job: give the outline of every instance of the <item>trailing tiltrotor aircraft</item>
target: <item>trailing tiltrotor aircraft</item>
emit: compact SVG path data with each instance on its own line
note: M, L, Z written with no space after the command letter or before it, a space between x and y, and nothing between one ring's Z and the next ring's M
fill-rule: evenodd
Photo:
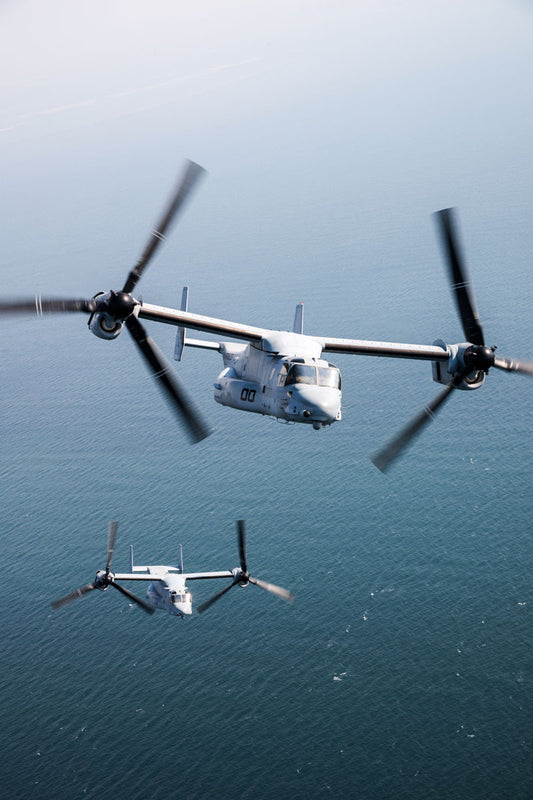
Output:
M304 423L320 429L341 419L341 376L338 368L322 356L332 354L347 354L432 361L433 380L445 387L397 437L372 459L384 471L435 414L454 390L472 390L481 388L490 369L533 375L533 362L496 356L496 347L486 345L473 294L458 246L452 209L445 209L436 213L452 290L466 341L450 345L438 339L431 345L334 338L303 334L303 306L297 306L293 332L282 332L191 313L187 309L188 292L184 290L180 310L151 304L132 296L136 285L203 171L199 165L188 161L183 176L137 263L130 272L121 290L100 292L90 299L39 298L0 302L0 313L46 313L81 312L87 314L89 330L99 338L114 339L126 328L155 378L184 424L193 441L201 441L210 431L180 385L166 360L147 334L141 320L170 324L179 328L175 356L179 360L185 345L218 350L223 357L224 369L215 382L215 400L223 405L276 417L287 422ZM203 341L186 337L186 328L228 339L233 341Z
M238 520L237 529L240 566L230 570L203 572L184 572L182 547L180 544L178 564L173 566L154 565L148 566L134 565L133 549L130 545L130 571L125 573L111 572L111 561L113 555L118 522L114 521L109 524L107 562L104 570L98 570L93 581L52 602L52 609L58 610L73 601L96 589L105 590L111 586L151 615L157 608L180 618L191 615L193 610L191 593L186 585L186 581L226 579L233 579L225 588L198 606L198 611L202 613L237 584L242 587L253 584L282 599L291 602L295 596L286 589L253 577L248 572L246 551L245 524L243 520ZM134 594L121 584L125 581L148 581L146 600Z

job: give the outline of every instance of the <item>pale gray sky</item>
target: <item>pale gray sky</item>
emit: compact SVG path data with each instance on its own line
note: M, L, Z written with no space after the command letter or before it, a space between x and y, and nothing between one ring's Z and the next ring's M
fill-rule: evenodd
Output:
M329 94L345 94L347 104L373 101L377 107L388 101L401 122L424 101L426 113L447 113L456 106L484 106L489 92L505 104L501 111L527 89L533 43L531 4L515 0L389 0L375 3L370 0L198 0L191 2L164 0L96 0L90 4L73 0L5 0L0 5L0 128L3 133L24 129L24 136L37 136L65 125L82 124L127 113L139 113L166 103L181 106L190 115L197 113L204 120L210 103L231 117L246 105L269 114L303 101L316 102ZM483 80L485 96L479 96Z
M83 241L88 235L81 222L101 203L103 217L122 208L126 217L150 223L185 156L204 164L211 174L190 214L206 215L225 232L237 228L242 255L254 263L256 248L270 246L274 234L288 252L307 239L310 224L339 224L337 236L352 248L392 226L391 237L416 241L424 230L435 253L429 212L444 205L460 205L468 229L475 230L470 210L477 210L481 227L501 218L504 225L517 224L517 237L533 214L533 106L529 92L533 82L533 4L524 0L166 0L92 0L3 0L0 4L0 167L3 178L3 216L9 218L3 246L8 254L22 254L26 245L18 228L33 213L33 236L37 242L49 232L51 245L57 247L56 219L73 212L68 224ZM139 185L150 196L131 209ZM362 219L339 219L339 207ZM277 203L280 211L275 221L267 221ZM117 221L128 241L135 236ZM19 286L18 270L12 270L12 281ZM43 216L40 230L36 207Z

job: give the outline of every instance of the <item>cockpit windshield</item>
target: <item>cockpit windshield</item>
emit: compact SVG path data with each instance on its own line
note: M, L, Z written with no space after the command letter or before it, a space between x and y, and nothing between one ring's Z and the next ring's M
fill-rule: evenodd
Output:
M310 365L298 364L293 363L289 369L285 383L286 386L298 383L300 384L317 385L316 367Z
M289 367L285 383L286 386L293 384L298 384L317 385L341 390L341 377L339 369L333 365L325 367L315 367L314 365L297 363L293 362Z
M318 381L319 385L341 390L341 378L340 371L335 367L318 367Z

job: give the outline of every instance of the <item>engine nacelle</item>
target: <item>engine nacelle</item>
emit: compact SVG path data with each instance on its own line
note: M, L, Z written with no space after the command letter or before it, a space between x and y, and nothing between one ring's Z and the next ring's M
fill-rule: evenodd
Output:
M112 291L95 295L96 310L89 320L88 325L90 329L97 337L108 340L115 339L121 332L125 321L131 314L137 314L141 304L129 294L123 291Z
M121 332L123 327L123 323L115 319L110 315L105 312L98 312L93 314L88 324L91 331L97 337L108 340L116 338Z
M105 570L98 570L95 577L94 583L97 589L104 591L107 590L109 584L106 579L107 574ZM110 573L110 577L113 575Z
M449 386L452 382L456 373L463 370L465 365L463 356L466 350L472 346L468 343L453 345L447 345L441 340L436 340L433 344L448 350L450 357L448 362L432 362L433 380L438 383ZM469 390L476 389L483 385L485 378L485 372L481 370L476 370L466 375L459 385L455 387L461 390Z
M232 571L235 581L241 576L241 580L239 580L239 586L244 588L244 587L248 586L249 582L248 577L248 573L243 573L241 569L235 567Z

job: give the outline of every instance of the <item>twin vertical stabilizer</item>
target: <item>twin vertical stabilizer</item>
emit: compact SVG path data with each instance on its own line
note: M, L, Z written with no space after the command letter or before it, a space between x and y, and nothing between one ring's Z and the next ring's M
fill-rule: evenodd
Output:
M293 327L293 332L299 334L303 334L303 327L304 307L302 301L296 305Z
M174 355L174 360L181 361L183 352L184 346L189 346L204 349L210 349L220 351L220 344L217 342L186 338L186 328L178 325L175 344ZM188 312L188 304L189 286L183 287L180 310Z
M174 354L174 360L181 361L183 350L185 343L185 327L178 327L177 331ZM182 293L182 298L180 308L181 311L188 311L188 300L189 286L184 286Z

